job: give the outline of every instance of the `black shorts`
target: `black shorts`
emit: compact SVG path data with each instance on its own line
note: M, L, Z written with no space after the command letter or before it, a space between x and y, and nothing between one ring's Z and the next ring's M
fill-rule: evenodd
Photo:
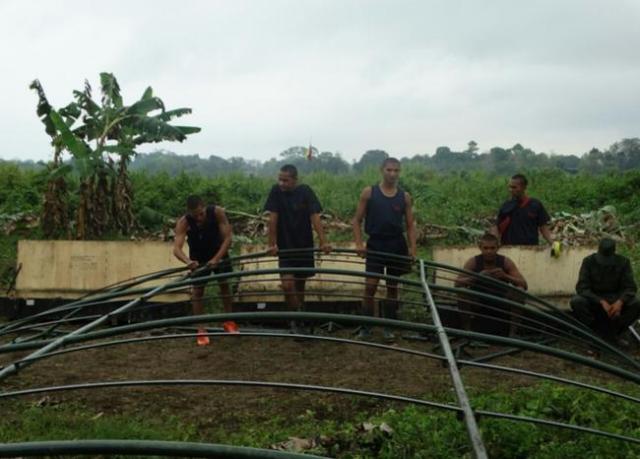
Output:
M225 255L217 265L213 268L209 268L203 269L193 276L193 278L205 277L211 275L212 272L216 274L230 273L234 271L233 270L229 256ZM197 260L193 260L199 262L200 266L206 265L206 261L204 262Z
M278 253L278 264L279 268L315 268L315 262L314 253L311 251L302 251L304 252L282 253ZM302 273L295 273L293 277L300 278L306 278L314 276L315 272L304 272Z
M392 276L399 276L411 272L412 266L410 260L401 259L394 257L386 257L383 255L370 253L368 251L383 252L395 255L408 257L408 247L404 236L388 239L370 238L367 242L366 246L367 250L366 261L366 271L383 275L386 267L386 274Z

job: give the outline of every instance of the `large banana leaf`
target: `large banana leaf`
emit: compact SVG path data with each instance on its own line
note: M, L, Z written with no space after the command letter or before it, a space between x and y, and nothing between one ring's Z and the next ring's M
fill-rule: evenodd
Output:
M90 156L91 150L82 140L75 136L62 118L53 108L50 113L50 117L56 129L59 133L63 143L66 149L71 152L74 157L79 160Z

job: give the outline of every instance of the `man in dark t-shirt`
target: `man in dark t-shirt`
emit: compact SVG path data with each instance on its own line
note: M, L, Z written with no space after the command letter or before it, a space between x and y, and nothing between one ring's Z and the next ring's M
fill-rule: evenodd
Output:
M637 288L629 258L616 254L616 243L611 239L605 238L600 241L597 253L589 255L582 262L576 287L576 295L571 299L570 304L575 316L586 325L594 330L606 339L623 344L627 344L618 336L640 317L640 302L636 296Z
M538 245L539 241L538 233L540 232L544 238L552 246L554 239L548 226L550 218L542 203L537 199L527 196L526 191L528 182L525 176L521 174L515 174L509 182L509 188L511 199L503 203L499 210L496 223L490 231L499 238L502 245Z
M411 264L407 256L416 257L416 238L411 196L399 187L400 163L396 158L386 158L381 165L382 181L378 184L366 187L362 191L355 215L352 221L356 249L360 256L366 256L366 271L381 274L386 271L386 275L396 277L411 271ZM387 297L379 310L382 317L393 319L397 318L398 298L397 280L386 279ZM363 301L363 315L374 315L374 298L380 278L367 276ZM369 237L365 248L362 240L361 225L363 218L365 222L365 231ZM360 327L359 338L365 339L369 337L371 331L366 327ZM385 339L393 341L393 334L385 328ZM405 224L409 245L404 236ZM383 253L393 254L385 257Z
M206 266L210 269L203 271L201 275L209 275L212 270L215 274L232 272L228 253L232 240L232 231L223 208L215 205L205 206L204 201L198 195L192 195L187 198L187 212L176 222L173 255L188 266L192 271L200 267ZM202 315L204 311L203 299L204 285L200 284L192 286L192 301L193 315ZM218 282L225 313L232 313L232 300L228 283L225 279ZM198 328L198 345L206 345L210 342L203 325ZM234 321L228 321L223 324L225 331L235 333L239 329ZM184 253L183 248L186 240L189 248L189 257Z
M319 241L319 247L326 253L331 252L331 247L326 241L320 217L322 208L314 192L308 185L298 184L298 175L297 168L292 165L283 165L278 176L278 183L272 187L264 207L265 211L269 212L268 241L270 255L278 255L279 268L314 268L314 253L310 250L295 251L295 249L312 249L314 245L312 229L316 231ZM282 286L288 308L293 311L301 310L304 303L304 291L307 278L313 276L313 272L301 272L297 273L281 273ZM292 322L292 329L296 330L296 324Z

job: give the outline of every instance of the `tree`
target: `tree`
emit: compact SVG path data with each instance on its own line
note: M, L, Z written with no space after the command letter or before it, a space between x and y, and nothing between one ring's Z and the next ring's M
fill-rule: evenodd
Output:
M354 171L361 172L369 167L374 167L378 168L386 158L390 157L387 152L383 150L367 150L363 155L353 166Z
M113 230L128 234L134 226L132 207L132 190L128 175L128 164L136 153L135 148L141 144L165 141L184 141L188 135L199 132L201 128L185 126L175 126L168 123L173 119L191 113L191 109L183 108L167 111L161 99L154 96L152 88L148 87L139 100L128 106L124 104L116 78L111 73L100 73L101 97L99 103L94 100L91 87L87 81L82 91L73 91L74 101L56 112L49 103L40 84L37 79L30 86L38 92L39 99L37 114L45 125L46 132L51 136L54 149L53 169L50 180L64 179L73 171L79 178L79 202L76 212L76 237L82 239L98 236ZM69 164L61 164L61 154L64 150L73 157ZM61 227L55 226L47 230L51 233L60 232ZM50 197L54 201L62 197L55 195ZM42 221L48 221L45 206L45 217Z

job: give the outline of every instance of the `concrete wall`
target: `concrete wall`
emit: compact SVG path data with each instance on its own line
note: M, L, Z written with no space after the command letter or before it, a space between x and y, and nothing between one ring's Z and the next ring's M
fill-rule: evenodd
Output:
M18 298L76 298L84 294L133 277L183 265L172 256L170 243L151 241L28 241L18 242L18 263L23 265L15 283ZM515 247L505 247L499 252L515 262L527 280L532 294L548 297L570 296L574 290L580 264L583 258L593 252L595 248L571 248L564 251L559 259L552 259L547 248ZM342 297L326 295L309 296L308 301L355 301L349 295L362 296L362 283L364 278L353 276L325 275L319 274L310 279L307 288L311 291L346 294ZM278 292L278 295L269 297L269 301L283 301L278 275L244 277L239 287L239 300L249 302L263 301L263 292ZM434 261L460 267L468 258L479 253L476 246L433 248ZM317 255L316 268L355 270L364 271L364 259L354 256L345 260L345 255ZM264 259L252 260L242 266L243 270L277 268L277 259ZM265 246L244 246L241 253L253 253L265 250ZM186 299L186 295L175 294L168 297L172 300ZM336 245L345 248L352 248L353 244L346 243ZM437 283L451 283L452 281L440 277Z
M151 241L46 241L24 240L18 242L17 262L21 265L21 270L16 280L16 293L19 298L77 298L82 295L134 277L174 267L183 266L171 253L172 245L168 243ZM180 294L172 294L165 297L174 302L188 297ZM156 285L167 281L161 280L144 286Z
M18 262L22 267L16 282L17 297L25 299L49 299L53 298L74 299L82 295L131 278L170 268L183 266L172 254L172 243L152 241L43 241L25 240L18 243ZM364 278L354 276L316 275L307 283L307 290L332 293L344 293L344 296L308 295L308 301L359 301L349 295L362 296ZM270 302L283 301L278 275L243 277L236 300L247 302L265 302L264 292L277 292L265 299ZM364 260L355 256L346 261L344 254L337 255L317 255L316 268L364 270ZM277 269L277 259L272 257L249 261L241 266L241 270ZM188 295L170 294L158 297L157 300L175 301L187 299ZM242 254L265 251L266 246L243 246ZM167 281L161 280L144 284L150 286ZM353 247L353 244L338 244L342 247Z
M508 257L513 260L520 271L528 282L530 293L537 296L548 297L567 297L574 293L580 267L583 258L596 251L596 247L577 247L564 249L560 258L551 258L549 248L541 247L534 247L520 246L518 247L502 247L499 253ZM480 254L478 246L464 246L460 247L448 247L434 248L433 253L434 261L462 268L465 262L471 257ZM452 284L452 280L446 280L441 277L437 283Z

